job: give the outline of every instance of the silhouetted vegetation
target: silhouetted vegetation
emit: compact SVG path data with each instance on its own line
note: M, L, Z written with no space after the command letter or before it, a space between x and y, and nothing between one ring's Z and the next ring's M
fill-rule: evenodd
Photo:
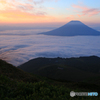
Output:
M80 92L96 92L100 93L100 84L89 83L85 82L72 82L68 81L64 82L60 82L59 80L55 80L49 79L45 77L35 75L31 74L30 74L19 69L10 64L9 64L4 61L0 60L0 100L100 100L100 96L94 97L84 97L86 96L80 97L81 96L70 97L70 93L71 91ZM58 66L59 65L55 66L58 67Z

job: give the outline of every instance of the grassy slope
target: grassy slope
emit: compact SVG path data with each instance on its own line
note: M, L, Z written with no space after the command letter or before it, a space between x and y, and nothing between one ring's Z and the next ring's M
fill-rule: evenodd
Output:
M53 80L52 80L38 76L31 75L15 67L10 64L9 64L4 61L0 60L0 100L56 100L54 99L59 100L100 100L100 96L96 97L77 97L77 96L73 98L69 96L70 91L75 91L79 92L84 91L84 92L88 91L90 92L94 91L100 93L100 85L92 84L81 82L60 82ZM40 80L42 81L37 81Z
M65 58L67 59L61 58L37 58L29 61L18 67L27 72L33 73L39 75L47 77L54 79L60 80L75 81L80 81L84 79L87 79L93 77L93 78L98 77L100 77L100 58L95 56L90 56L92 57L87 57L71 58ZM58 67L63 68L63 70L58 69Z
M25 82L29 81L36 82L39 80L34 76L33 76L28 73L23 71L8 63L2 60L0 60L0 75L4 75L13 80L14 79L21 81L27 81Z
M59 65L50 65L43 67L39 69L37 69L39 70L33 73L44 76L50 78L59 80L63 80L64 82L64 80L71 81L81 81L86 80L86 79L95 77L100 76L100 74L97 74L85 71L72 67L65 66ZM59 69L59 68L63 68L64 69Z
M30 72L31 72L47 65L52 65L56 64L63 65L67 65L67 66L76 68L86 71L97 73L99 73L100 69L100 58L95 56L89 56L91 57L86 57L72 58L65 58L67 59L63 58L58 58L60 57L56 58L39 58L33 59L19 66L17 66L25 71Z

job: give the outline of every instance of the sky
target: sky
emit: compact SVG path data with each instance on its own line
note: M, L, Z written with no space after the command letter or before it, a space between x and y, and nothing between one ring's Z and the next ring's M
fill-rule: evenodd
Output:
M0 0L0 24L5 24L24 23L22 24L29 23L62 23L66 23L72 20L78 20L88 24L95 25L99 26L100 24L100 0Z

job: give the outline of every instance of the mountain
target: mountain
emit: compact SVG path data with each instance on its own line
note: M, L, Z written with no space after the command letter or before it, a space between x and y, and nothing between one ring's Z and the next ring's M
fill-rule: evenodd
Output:
M100 78L100 58L95 56L91 56L89 57L70 58L58 58L60 57L56 58L39 58L33 59L17 67L19 68L27 72L28 72L38 75L46 77L53 79L65 81L79 81L84 80L88 78L99 76Z
M39 34L49 35L60 36L82 36L80 35L85 36L96 36L100 35L100 32L95 30L91 28L79 21L70 21L70 22L66 24L63 26L51 31L40 33Z

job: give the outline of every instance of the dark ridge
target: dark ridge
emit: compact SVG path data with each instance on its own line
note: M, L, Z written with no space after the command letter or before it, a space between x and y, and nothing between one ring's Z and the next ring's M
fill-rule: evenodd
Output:
M38 75L46 77L57 80L66 81L79 81L92 77L100 76L100 58L96 56L91 56L89 57L70 58L58 58L60 57L56 58L39 58L33 59L17 67L19 68L27 72L28 72Z

